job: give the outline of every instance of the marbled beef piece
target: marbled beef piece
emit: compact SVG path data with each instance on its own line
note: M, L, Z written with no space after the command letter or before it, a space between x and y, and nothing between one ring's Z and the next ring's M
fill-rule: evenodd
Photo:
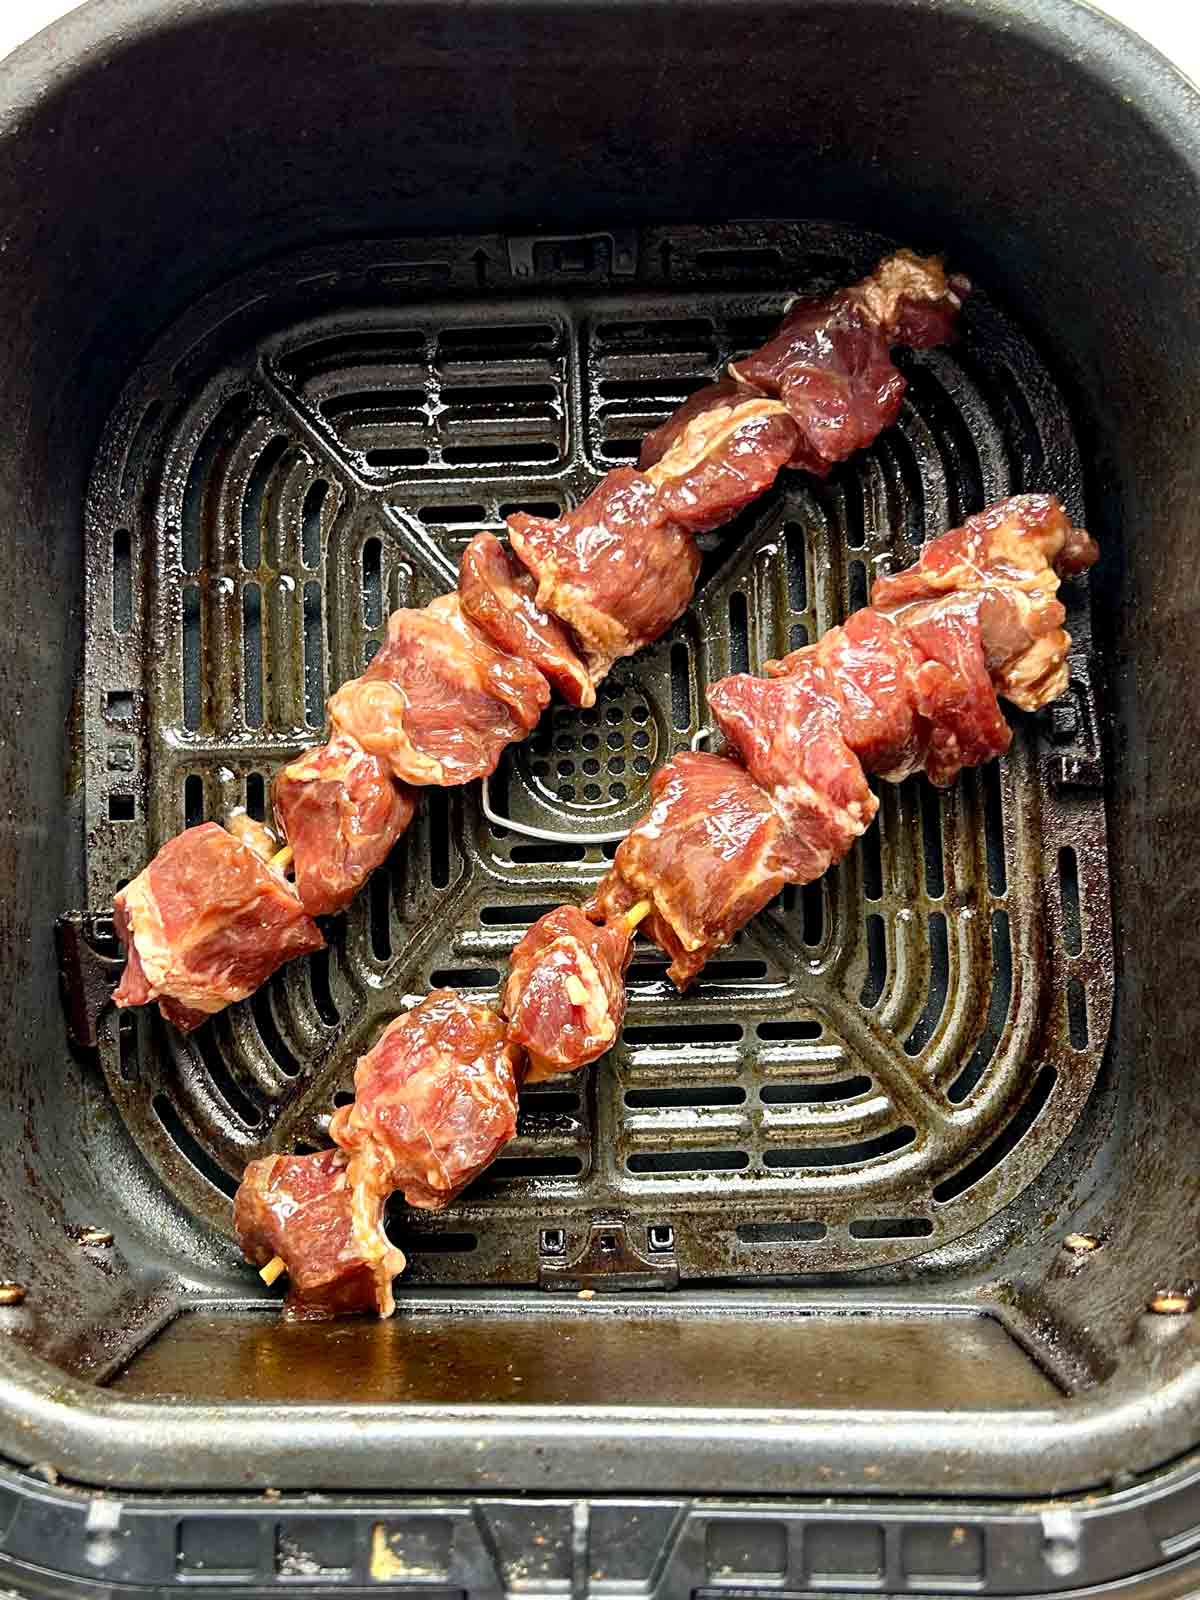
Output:
M464 551L460 566L459 595L464 612L500 650L524 660L536 667L568 704L588 709L595 704L595 687L565 625L536 605L537 583L529 572L515 560L494 535L484 532L473 538Z
M199 1026L207 1017L250 995L285 962L323 947L323 937L285 877L262 860L260 854L211 821L189 829L167 842L147 867L115 897L115 928L127 951L127 966L113 1000L119 1008L158 1002L163 1017L184 1032Z
M711 687L707 698L722 733L753 779L767 793L785 825L785 849L789 882L804 883L814 879L843 857L873 819L879 804L867 783L861 762L845 741L840 724L840 702L833 691L828 673L817 660L808 660L787 677L771 679L736 673Z
M659 503L670 518L695 533L707 532L730 520L770 488L782 467L788 464L797 449L799 433L784 404L728 379L700 390L644 440L639 465L649 480L659 487Z
M1050 496L1021 496L1001 503L928 544L916 566L874 585L875 606L858 612L814 643L766 665L766 677L736 674L713 685L707 697L721 731L746 770L717 755L680 755L654 778L651 812L628 835L587 911L600 918L613 918L645 898L654 904L643 930L672 958L671 974L681 986L785 883L809 882L842 857L877 812L866 771L894 781L921 770L939 785L1007 750L1012 734L1000 710L997 691L1030 710L1046 703L1066 687L1068 635L1063 631L1057 570L1080 572L1096 558L1096 547Z
M343 685L330 700L329 709L335 732L347 734L369 753L383 760L397 780L418 785L457 785L491 774L507 744L524 738L537 723L551 696L545 676L528 662L503 653L463 613L457 593L439 597L421 610L400 609L389 617L388 640L362 676Z
M987 669L977 605L946 601L925 617L906 623L903 631L922 660L916 674L917 709L930 728L923 768L931 783L943 788L953 782L964 768L981 765L1008 750L1012 736Z
M799 434L790 464L823 478L837 464L868 445L899 416L906 381L891 359L889 341L857 304L842 295L830 301L802 302L793 307L772 339L759 350L729 368L735 379L784 402Z
M894 621L866 607L852 614L843 625L828 630L815 644L798 649L782 659L764 662L764 674L770 678L786 677L818 663L826 672L831 694L837 699L841 734L867 771L897 782L923 769L929 740L929 727L917 709L919 694L915 675L923 659Z
M810 647L764 665L773 689L757 696L753 737L779 742L777 720L796 693L806 696L813 683L823 683L829 713L866 770L895 782L921 770L939 787L952 783L964 767L979 765L1008 749L1011 739L984 656L977 598L951 595L906 619L863 609ZM715 708L727 693L724 680L709 692ZM725 730L746 745L752 735Z
M610 472L580 506L554 520L517 512L507 520L514 552L537 581L536 605L569 626L582 649L593 684L599 682L615 662L660 637L685 609L692 595L701 560L691 532L665 514L656 485L645 475L629 467Z
M351 1185L346 1155L333 1149L302 1156L271 1156L248 1164L235 1199L234 1220L243 1253L252 1264L262 1267L278 1258L284 1262L290 1279L284 1314L293 1320L317 1320L370 1311L387 1318L395 1309L391 1281L406 1268L405 1256L388 1241L382 1224L386 1194Z
M612 923L646 899L654 906L640 930L670 957L669 975L681 990L688 986L712 956L790 881L785 822L769 796L736 761L706 752L684 752L660 769L651 781L652 808L619 845L612 868L584 909L593 920Z
M562 905L538 919L514 948L500 1006L508 1024L508 1038L526 1052L530 1061L525 1082L535 1082L591 1063L611 1047L621 1027L627 998L623 978L630 959L632 931L619 919L610 924L594 925L577 906Z
M293 855L295 887L305 910L313 917L337 913L349 904L372 871L384 862L414 816L417 797L411 788L396 781L378 757L368 754L349 736L341 733L325 745L307 750L277 773L272 790L275 815Z
M938 344L950 336L968 286L964 279L947 279L939 261L902 251L884 261L868 279L822 299L802 300L791 307L777 331L763 347L729 366L731 378L763 394L781 400L798 428L798 440L790 464L821 476L871 442L898 418L907 382L890 357L893 344Z
M811 645L764 666L768 676L781 681L824 672L843 737L868 770L895 782L917 770L944 787L966 766L979 765L1008 749L1012 735L1000 709L999 696L1032 711L1055 698L1067 688L1069 636L1062 626L1066 614L1057 596L1061 573L1080 573L1097 558L1097 548L1083 530L1074 528L1054 496L1022 495L998 503L928 543L913 567L875 582L871 604Z
M1098 559L1098 547L1083 530L1072 525L1059 501L1052 495L1018 495L995 504L925 545L916 564L898 574L878 579L872 589L872 607L911 632L932 615L932 608L954 597L959 614L975 610L987 669L997 693L1025 710L1037 709L1064 692L1068 681L1067 654L1071 639L1062 626L1066 614L1057 596L1062 576L1077 575Z
M505 1024L495 1010L466 1002L452 990L433 990L417 1007L391 1023L371 1050L356 1064L354 1104L336 1110L330 1124L330 1137L350 1158L351 1181L384 1192L400 1189L409 1205L434 1210L443 1208L488 1165L515 1134L520 1051L505 1038Z

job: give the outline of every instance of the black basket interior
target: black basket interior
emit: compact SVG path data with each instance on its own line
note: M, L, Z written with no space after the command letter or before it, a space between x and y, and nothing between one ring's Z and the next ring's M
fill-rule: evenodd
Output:
M90 500L85 675L89 911L102 918L115 892L174 831L242 805L261 817L274 770L324 730L326 692L361 669L381 644L388 612L453 588L464 542L514 508L573 504L679 402L768 333L788 291L819 292L868 270L887 244L830 227L671 229L627 236L624 291L514 298L524 257L493 237L347 249L280 263L218 294L156 348L105 438ZM594 1219L619 1220L633 1246L688 1282L873 1268L920 1254L976 1229L1026 1188L1068 1133L1101 1063L1111 1009L1111 927L1090 619L1081 585L1070 596L1076 682L1070 699L1023 725L1011 757L941 795L926 783L883 789L883 820L827 879L784 896L680 998L652 946L638 947L623 1041L601 1069L549 1082L525 1096L520 1137L460 1203L433 1220L397 1206L390 1223L420 1282L538 1284L539 1269L578 1257ZM411 994L450 984L493 1004L512 943L551 904L588 895L616 851L612 841L647 809L649 777L670 755L704 738L706 684L806 642L865 600L870 574L911 561L924 539L1010 491L1055 490L1083 520L1082 478L1067 407L1028 342L981 297L956 348L911 357L905 413L894 431L823 486L796 474L714 539L689 614L644 658L622 664L589 712L559 706L489 782L487 819L478 787L424 795L420 821L348 916L330 921L329 948L187 1040L145 1018L102 1014L97 1045L111 1092L140 1148L186 1209L228 1235L231 1195L246 1161L270 1151L317 1148L359 1057ZM498 285L486 298L475 281L482 252ZM589 242L611 277L612 236ZM544 270L562 269L562 244L545 246ZM463 301L425 298L459 279Z

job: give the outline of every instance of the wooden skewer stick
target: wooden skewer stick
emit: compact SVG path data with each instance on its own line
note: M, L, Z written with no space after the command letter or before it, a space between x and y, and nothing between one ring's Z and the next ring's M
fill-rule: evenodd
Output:
M265 1266L260 1271L260 1276L264 1283L269 1286L273 1285L279 1277L287 1272L286 1264L282 1257L277 1255Z
M269 861L269 865L272 869L282 873L287 871L294 859L294 849L290 846L286 846L275 854Z
M653 909L653 901L646 899L637 903L624 914L623 921L631 934Z

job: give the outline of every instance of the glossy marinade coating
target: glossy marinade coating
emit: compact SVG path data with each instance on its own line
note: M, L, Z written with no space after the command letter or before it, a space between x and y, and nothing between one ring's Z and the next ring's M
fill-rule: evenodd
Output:
M578 1068L597 1059L613 1045L623 1021L626 1000L624 974L630 959L632 934L622 923L594 925L577 906L563 905L539 918L514 948L501 1001L509 1039L528 1053L529 1065L524 1081L534 1082Z
M651 784L652 808L619 845L612 867L585 908L590 918L613 922L641 900L650 899L654 909L641 925L642 931L670 957L670 977L682 990L697 976L714 952L722 947L790 881L786 824L769 796L735 760L705 752L683 752L656 773Z
M354 1104L339 1109L330 1121L330 1137L350 1158L351 1179L384 1194L401 1189L408 1204L425 1209L442 1209L486 1166L515 1134L520 1053L506 1038L503 1020L490 1008L468 1003L452 990L434 990L413 1009L391 1023L374 1046L356 1065Z
M1098 547L1085 531L1075 527L1054 495L1023 494L998 502L925 545L917 562L900 574L878 578L872 588L871 606L910 631L937 612L950 594L957 598L957 614L975 617L986 666L997 693L1024 710L1033 710L1064 693L1069 679L1067 654L1071 640L1063 628L1066 613L1057 596L1061 578L1080 574L1098 560Z
M771 487L780 470L794 457L799 433L784 404L728 379L702 389L643 442L639 466L658 490L658 503L673 521L695 533L709 532L730 520Z
M369 754L344 733L324 745L306 750L277 774L272 789L273 810L284 837L294 852L293 868L296 891L307 912L313 917L337 913L350 903L372 871L385 860L414 817L417 797L412 789L396 781L378 757Z
M328 702L334 731L350 735L365 750L379 757L397 780L417 785L457 785L491 774L508 744L524 738L537 723L550 698L549 684L533 665L500 651L464 614L457 594L441 596L420 610L397 610L388 620L388 639L362 676L343 685Z
M215 823L204 823L171 839L114 901L114 922L127 952L127 966L113 1000L119 1008L157 1002L163 1017L185 1032L199 1026L208 1016L251 994L284 962L323 947L324 939L287 880L252 849Z
M464 551L460 564L459 595L464 612L500 649L534 665L568 704L589 709L595 702L595 687L565 625L536 605L537 582L491 533L483 532L472 539Z
M370 1311L387 1318L395 1309L391 1282L406 1266L404 1254L389 1243L383 1225L384 1194L351 1184L346 1157L338 1150L327 1150L301 1156L275 1155L252 1162L247 1167L235 1199L234 1222L245 1258L261 1268L277 1257L285 1263L290 1283L284 1314L295 1320L317 1320Z
M941 261L902 251L886 259L868 279L821 299L801 300L791 307L777 331L763 347L729 366L731 378L763 394L781 400L799 432L790 464L820 476L871 442L898 417L907 381L891 358L892 345L926 346L943 342L953 335L956 319L969 286L964 279L947 279Z
M662 634L688 606L700 566L700 555L690 532L666 514L651 478L630 467L610 472L579 506L554 520L517 512L507 520L514 553L537 580L537 605L570 627L581 646L593 684L600 682L616 660L632 654Z

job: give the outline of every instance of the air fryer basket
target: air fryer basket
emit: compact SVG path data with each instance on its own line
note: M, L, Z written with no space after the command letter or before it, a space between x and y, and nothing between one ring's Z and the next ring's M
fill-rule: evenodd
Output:
M1194 93L1147 49L1081 6L903 1L438 6L387 0L94 0L0 72L5 698L0 953L10 1017L0 1107L12 1156L0 1240L0 1313L0 1550L22 1586L280 1583L324 1578L461 1591L1047 1590L1153 1571L1160 1591L1183 1592L1200 1530L1196 1109L1191 1050L1196 1016L1192 543L1199 472L1189 433L1198 372ZM242 1163L262 1150L314 1146L357 1053L408 995L444 981L490 997L511 944L541 907L582 892L634 817L654 766L704 734L703 685L814 635L863 598L872 572L987 500L1020 488L1055 489L1102 543L1102 567L1069 591L1073 692L1046 717L1021 720L1011 757L941 796L914 784L885 793L880 826L825 883L779 902L680 1000L639 945L625 1040L601 1067L527 1096L517 1145L451 1213L390 1219L412 1262L393 1324L286 1329L228 1239L228 1197ZM147 1016L115 1016L110 894L179 825L265 800L271 771L320 728L323 694L370 657L390 608L449 588L464 538L514 509L576 498L695 385L761 336L791 290L845 282L893 241L944 251L979 283L958 348L904 357L911 388L900 425L822 487L792 476L715 543L690 616L617 675L593 715L555 711L480 794L437 794L320 957L184 1042Z
M113 893L179 828L244 804L261 817L272 772L324 729L326 688L358 673L382 642L388 612L452 589L463 544L516 506L562 506L636 451L640 436L777 322L788 285L825 289L870 270L886 243L831 227L655 229L570 243L443 238L290 257L219 292L153 351L103 442L88 509L83 737L90 938L105 938ZM531 1284L568 1275L600 1220L609 1246L589 1276L680 1281L867 1268L915 1255L976 1228L1020 1193L1066 1135L1094 1081L1108 1031L1112 970L1102 782L1086 600L1071 594L1075 690L1039 731L1030 721L1010 757L941 796L928 785L884 789L885 814L849 863L767 913L680 999L654 947L638 947L623 1039L602 1070L553 1081L525 1095L521 1136L463 1201L435 1220L393 1219L418 1281ZM1065 405L1028 344L980 296L958 349L915 356L901 425L825 486L794 479L715 542L689 613L655 648L610 677L594 710L559 707L489 782L489 822L477 787L425 795L420 821L348 916L330 925L330 947L191 1039L106 1011L96 1041L112 1095L141 1149L189 1212L230 1233L230 1199L246 1161L272 1150L319 1146L337 1095L351 1098L353 1065L408 995L451 984L493 1004L511 944L551 904L590 893L616 847L587 840L624 831L647 809L650 773L704 735L705 685L813 638L865 599L870 576L980 505L1022 488L1055 489L1082 521L1080 465ZM625 278L621 290L513 294L537 265L543 278Z

